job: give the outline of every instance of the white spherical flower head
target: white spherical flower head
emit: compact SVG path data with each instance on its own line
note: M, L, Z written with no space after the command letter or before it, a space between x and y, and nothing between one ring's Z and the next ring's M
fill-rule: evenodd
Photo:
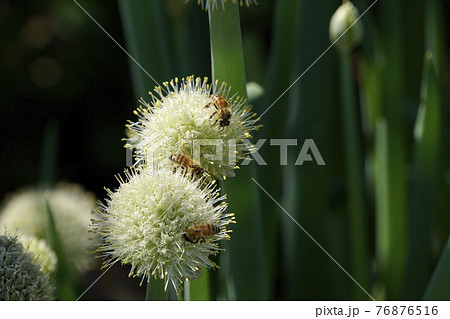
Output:
M86 271L93 263L93 259L91 253L91 242L89 239L89 228L91 215L91 211L95 209L95 195L85 191L81 186L74 184L61 184L51 190L33 189L26 190L14 194L6 204L0 215L0 232L5 231L12 234L17 231L22 234L35 236L40 239L47 240L47 221L44 198L46 193L50 207L53 214L57 231L65 250L68 261L79 271Z
M33 256L36 263L40 265L41 273L47 274L51 274L55 272L57 262L57 258L55 253L50 247L45 240L37 238L38 237L27 235L21 235L19 238L25 249L27 249Z
M181 166L185 169L195 171L197 176L209 175L214 178L222 179L233 176L239 160L244 159L254 148L247 140L251 138L250 131L260 127L254 124L258 120L247 104L246 99L234 95L230 97L230 87L223 83L219 85L217 80L213 85L208 84L208 79L195 78L191 76L179 82L177 78L169 82L164 83L164 88L158 87L154 90L158 95L151 94L152 98L151 104L141 101L142 105L135 113L140 117L139 121L128 125L129 130L134 134L129 138L126 147L133 147L139 160L145 163L150 168L169 167L173 168Z
M10 236L0 235L0 301L40 301L53 300L55 288L53 284L50 280L48 274L43 273L32 254L25 248L16 236Z
M223 10L225 8L225 4L228 0L219 0L221 1L215 0L197 0L197 1L199 5L201 4L202 9L206 10L204 11L210 10L214 10L218 8L218 2L220 2ZM257 4L256 0L239 0L239 5L243 6L244 4L248 7L252 4ZM233 4L238 2L237 0L231 0ZM188 2L189 0L185 1Z
M96 213L97 217L93 225L94 232L99 233L104 240L98 250L106 260L104 268L118 261L124 264L131 264L130 276L139 276L143 279L152 277L165 279L165 288L171 282L176 290L183 281L197 278L205 267L214 268L216 264L208 259L209 255L216 255L220 249L216 241L229 238L226 225L233 221L233 214L224 214L227 205L223 201L225 197L220 197L217 189L211 184L204 183L203 179L188 178L180 173L169 170L160 170L155 173L148 170L126 171L126 182L119 178L120 186L115 192L108 190L109 197Z

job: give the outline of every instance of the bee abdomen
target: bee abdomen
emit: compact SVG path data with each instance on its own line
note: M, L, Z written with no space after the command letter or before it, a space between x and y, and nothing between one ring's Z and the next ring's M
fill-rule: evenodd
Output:
M214 224L209 225L211 226L211 233L214 235L220 233L220 227Z
M225 98L222 97L218 95L212 95L211 98L216 105L220 107L227 107L228 105L228 103Z

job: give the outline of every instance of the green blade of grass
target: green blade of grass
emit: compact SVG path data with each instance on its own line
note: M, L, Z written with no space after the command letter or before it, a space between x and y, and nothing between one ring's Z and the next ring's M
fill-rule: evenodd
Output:
M67 301L72 300L76 300L77 297L73 285L73 270L69 269L63 246L55 224L52 212L47 197L45 197L44 202L47 220L47 232L48 242L50 246L55 253L57 258L56 281L58 299Z
M145 71L142 70L135 62L130 60L130 67L135 95L136 99L146 94L158 83L169 80L171 75L170 68L170 52L166 34L165 17L161 7L163 2L159 0L144 0L138 1L118 0L119 7L125 38L126 46L132 56Z
M182 300L181 290L176 291L174 287L171 285L169 285L167 289L167 300L170 301L177 301Z
M421 97L422 101L417 116L415 131L415 149L413 167L412 202L411 207L412 212L411 220L409 254L405 282L405 298L416 300L422 296L428 280L427 274L430 273L433 261L433 243L432 228L437 206L437 187L439 176L440 138L441 132L441 106L439 85L436 72L433 63L431 52L428 52L425 57Z
M351 58L350 54L340 52L340 59L341 89L342 121L344 137L344 143L346 171L347 197L347 212L350 252L351 268L355 279L364 287L369 287L369 270L368 243L367 213L365 205L365 191L363 157L361 142L362 137L352 78ZM357 286L352 286L352 300L367 300L368 296Z
M201 77L211 72L210 64L204 62L209 60L210 56L209 47L209 40L205 35L205 26L208 22L208 16L195 5L187 5L182 1L176 0L166 1L166 6L170 19L168 23L172 32L172 39L169 39L172 48L174 48L171 63L173 72L176 68L176 74L187 75L195 74Z
M211 297L212 300L237 300L235 282L234 278L235 270L233 273L231 262L232 247L230 242L225 242L222 248L226 250L220 254L220 266L221 268L217 271L210 272L210 278L214 278L217 280L211 280L210 284L210 288L212 292ZM233 261L235 266L242 267L242 261ZM238 240L243 238L236 238L233 234L232 240L236 240L236 245L238 245ZM232 250L236 252L235 255L243 254L240 250ZM251 253L255 255L255 251ZM223 272L221 269L227 270Z
M377 258L380 268L380 276L386 291L386 298L389 300L399 298L405 267L406 259L408 228L408 220L406 212L406 201L405 168L404 164L400 158L401 154L397 153L398 148L401 142L385 120L382 119L377 122L375 140L375 171L376 193L376 207L377 211L376 220L376 232Z
M405 139L402 106L403 80L404 72L402 60L403 52L402 41L402 18L404 11L401 2L389 1L379 7L381 11L381 44L384 56L383 66L381 70L380 80L382 84L382 117L376 125L375 158L376 208L376 250L381 280L386 289L386 298L390 300L400 298L401 290L405 268L408 237L408 226L409 222L407 210L406 164L405 157Z
M404 68L403 86L405 96L417 102L420 98L421 75L423 67L423 63L424 29L424 3L430 0L416 0L407 4L407 9L402 12L403 17L401 18L405 26L408 26L406 30L402 34L403 38L402 45L404 52L408 52L402 57ZM412 129L409 125L414 125L413 122L405 121L407 130Z
M380 265L379 285L382 291L382 299L386 298L386 286L390 283L387 277L389 274L389 266L392 262L390 260L395 252L391 251L390 244L393 240L393 230L393 226L389 219L389 181L388 176L389 172L388 167L388 128L385 119L380 119L376 121L375 132L375 147L374 166L376 209L376 251L377 261Z
M221 82L223 81L229 84L232 89L231 95L237 92L239 96L247 97L246 86L246 78L244 66L244 61L241 36L239 13L239 8L238 4L227 2L223 11L220 9L209 11L210 40L211 50L212 78Z
M447 82L445 73L446 65L445 59L448 51L445 45L446 37L443 13L443 8L444 4L439 0L429 0L425 2L425 42L426 50L431 51L433 58L433 62L440 86ZM435 227L436 227L435 240L436 251L440 251L444 246L447 240L447 235L450 228L450 201L447 199L450 192L450 183L447 181L446 172L442 170L439 180L437 205ZM450 150L448 147L448 140L442 138L441 145L441 149L442 169L450 167ZM450 116L450 103L443 95L442 102L442 119L448 119ZM445 133L450 131L450 122L443 120L442 125L443 138Z
M335 3L331 2L304 1L301 8L298 38L296 42L297 52L294 61L279 61L279 63L289 63L293 69L291 81L299 80L290 90L290 101L283 103L281 98L270 112L277 112L278 116L287 112L288 137L297 139L297 147L288 148L288 164L283 174L283 205L296 221L342 265L346 267L346 256L339 253L344 251L345 239L336 228L331 225L330 220L344 218L331 211L330 195L336 181L341 174L341 138L339 121L334 120L339 117L336 67L334 51L332 49L317 60L329 45L328 29L323 27L329 25L329 20L336 8ZM346 275L284 212L277 210L281 217L281 233L282 239L281 248L283 255L282 284L286 299L293 300L346 299L351 281ZM309 161L296 163L307 139L313 141L325 163L319 164L311 149L307 149L307 154L311 156ZM317 287L326 287L326 289L317 289ZM275 148L278 156L280 150ZM266 121L273 120L267 117Z
M148 301L164 301L168 300L168 296L167 292L164 291L164 281L155 279L155 280L150 279L147 283L146 288L145 300Z
M382 96L379 66L374 63L364 61L362 64L362 73L365 77L365 81L361 89L362 103L365 103L364 108L362 109L364 120L365 132L368 137L373 137L377 120L382 117Z
M249 300L259 300L267 298L267 290L265 286L263 250L261 237L261 233L258 227L260 224L256 186L250 178L255 175L252 166L246 166L237 172L236 177L229 179L222 184L229 201L229 210L235 212L237 223L230 228L234 231L231 235L232 239L228 245L230 251L229 262L219 265L222 267L219 271L227 277L223 284L218 285L219 296L224 296L228 299ZM225 5L225 9L209 11L209 20L212 70L213 81L226 82L232 87L231 95L237 93L241 96L246 97L246 80L241 36L238 4L228 1Z
M424 2L425 24L424 22L425 30L425 42L426 50L431 51L438 78L442 78L443 74L442 73L445 68L444 66L445 62L446 52L445 40L446 40L445 28L443 24L444 19L443 14L444 10L442 1L438 0L428 0Z
M264 85L265 91L259 107L264 113L268 107L281 96L284 91L291 85L294 71L293 64L298 53L297 44L300 28L301 8L303 1L293 0L275 2L273 15L274 19L272 32L273 42L270 52L267 72ZM280 267L281 259L279 248L281 234L279 229L281 216L280 210L274 201L265 194L260 195L264 240L267 269L266 272L269 279L269 289L273 292L276 285L277 273ZM268 165L258 167L258 179L262 186L280 203L282 202L283 167L279 164L279 151L267 145L259 152ZM291 114L287 111L287 104L290 94L282 97L264 117L264 125L258 134L258 138L286 138L287 131L285 122L289 119ZM285 275L292 278L299 272L294 268L287 266ZM283 262L288 263L291 258L292 251L283 255ZM295 192L294 181L289 189ZM286 238L288 246L290 240Z
M427 287L423 300L450 300L450 242L450 237L449 235L447 243L443 250L442 254L438 263L431 279Z
M198 278L191 281L185 283L185 287L184 298L185 301L206 301L210 300L209 277L211 271L209 269L205 269L202 275Z

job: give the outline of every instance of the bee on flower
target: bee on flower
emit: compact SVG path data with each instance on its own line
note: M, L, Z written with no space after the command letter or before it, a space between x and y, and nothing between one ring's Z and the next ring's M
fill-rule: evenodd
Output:
M222 179L234 176L238 161L244 159L253 149L249 150L243 141L251 137L250 132L259 128L258 120L245 99L235 94L230 97L230 87L225 83L219 84L218 80L210 85L207 78L202 79L191 76L180 80L176 78L155 89L156 94L150 93L152 102L141 101L141 105L135 112L139 117L138 122L131 122L127 127L132 134L127 140L126 147L133 147L139 164L145 163L148 168L174 167L176 156L181 153L192 159L199 171L206 172L213 178Z
M130 276L141 276L141 283L152 278L165 280L165 290L170 283L177 291L182 282L196 278L201 275L204 268L214 268L218 265L209 259L209 255L215 255L221 250L218 241L230 238L227 225L234 222L233 214L225 213L227 205L224 201L225 196L220 196L218 190L213 183L207 183L204 179L191 177L181 172L164 169L154 172L145 169L137 170L133 169L125 172L125 180L119 178L120 186L116 191L107 190L109 197L96 212L96 217L93 223L93 231L99 234L103 240L97 250L105 259L104 268L118 261L123 264L131 264ZM194 221L199 225L212 224L214 231L200 230L198 235L190 234Z

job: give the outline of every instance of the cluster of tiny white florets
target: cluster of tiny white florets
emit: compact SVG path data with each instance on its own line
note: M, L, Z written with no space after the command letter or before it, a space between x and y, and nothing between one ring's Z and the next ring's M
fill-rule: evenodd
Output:
M109 199L96 211L97 217L92 231L100 234L104 241L98 250L106 260L104 268L118 261L131 265L130 276L139 276L143 279L152 277L165 280L165 289L171 282L177 291L181 282L196 278L201 274L204 267L211 268L216 267L215 263L209 260L208 256L217 254L220 249L216 241L229 238L226 225L234 220L233 214L223 213L227 206L214 183L207 183L202 179L193 179L177 171L161 170L154 173L147 169L137 170L125 171L126 180L119 178L120 187L114 191L108 190ZM220 226L220 232L207 241L197 244L187 243L183 237L188 227L207 223Z
M93 261L91 253L91 242L89 239L89 228L91 215L91 211L95 209L95 199L94 195L83 190L80 185L70 184L61 184L53 189L48 190L38 189L31 189L22 191L12 195L5 205L0 215L0 232L4 231L10 234L16 233L26 235L34 236L38 239L47 240L47 221L45 205L45 197L47 197L49 205L54 217L56 229L63 245L69 264L74 265L78 271L83 271L87 270Z
M33 255L22 245L17 236L10 236L0 235L0 301L38 301L53 300L55 287L49 278L49 275L42 272L39 265Z
M160 87L155 88L156 96L150 92L152 99L150 103L141 100L141 105L135 113L140 117L139 121L130 123L128 127L132 134L126 146L134 148L139 161L144 161L148 167L154 169L166 166L173 167L174 163L169 160L170 155L182 154L187 155L198 161L203 169L214 178L221 179L234 176L234 170L238 168L237 163L254 150L252 145L244 140L251 138L250 131L258 128L256 114L252 112L245 99L234 95L230 97L230 87L225 83L219 85L217 80L213 85L208 84L208 79L195 78L192 76L180 81L177 79L164 83L164 88ZM214 106L210 106L212 93L222 96L227 102L232 114L229 126L219 127L217 119L217 115L213 115L216 110Z
M25 249L32 253L34 259L36 263L40 265L40 269L42 273L51 275L56 271L57 258L55 253L50 247L45 240L29 235L21 235L19 239L23 245Z
M222 6L222 10L223 9L225 8L225 4L228 0L220 0L222 1L214 0L197 0L197 3L202 6L202 9L207 10L214 10L218 8L218 2L220 2ZM239 3L242 7L244 4L248 7L252 4L257 4L256 0L242 0L236 1L238 0L232 0L233 4L234 3L240 2ZM189 0L185 1L189 3Z
M194 279L201 275L204 269L218 266L208 258L220 251L218 241L230 238L227 225L234 222L234 214L226 212L225 196L220 196L215 180L233 176L237 161L246 157L254 148L244 140L252 137L249 132L257 128L255 115L247 104L246 99L230 94L231 89L227 84L216 82L208 85L208 79L191 76L180 80L176 78L155 89L156 94L152 94L150 103L140 100L141 105L134 113L139 116L138 122L130 122L127 126L130 135L125 146L133 149L138 160L135 166L125 173L125 179L118 177L120 187L114 191L108 190L108 197L105 203L101 203L93 223L93 232L99 234L103 241L97 250L105 260L104 267L108 267L117 262L131 265L130 276L140 276L143 281L152 277L165 280L165 289L171 283L177 291L183 281ZM226 113L228 122L220 123L219 108L214 102L220 103ZM221 97L215 101L212 96Z

